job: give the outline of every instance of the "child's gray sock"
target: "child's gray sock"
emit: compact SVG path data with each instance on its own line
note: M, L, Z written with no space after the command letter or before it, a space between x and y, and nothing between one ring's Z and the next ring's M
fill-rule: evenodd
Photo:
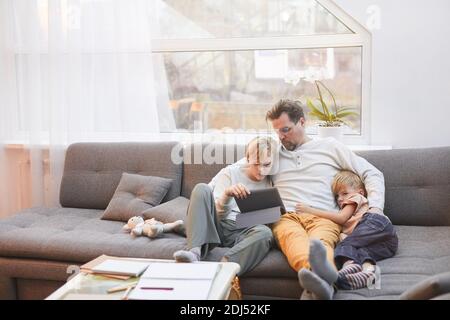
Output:
M334 290L332 286L311 271L304 268L299 271L298 276L300 284L304 290L311 292L314 299L323 300L331 300L334 294Z
M335 269L330 263L327 259L326 248L319 239L312 239L310 243L310 247L309 260L311 267L312 271L327 282L328 284L332 285L337 281L338 277L338 273Z
M188 250L180 250L175 252L173 256L174 256L174 259L178 262L191 262L200 261L201 252L201 248L199 247L195 247L191 249L187 251Z

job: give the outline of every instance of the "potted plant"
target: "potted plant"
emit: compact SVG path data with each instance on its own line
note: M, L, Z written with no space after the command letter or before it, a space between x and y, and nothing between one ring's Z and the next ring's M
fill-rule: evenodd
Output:
M350 116L359 114L353 108L347 107L338 107L333 93L319 80L314 80L314 83L317 89L318 95L319 106L316 106L310 97L306 99L306 103L310 111L310 115L321 121L318 127L318 133L319 137L333 137L338 140L342 140L343 134L343 125L348 123L344 119ZM333 107L331 110L324 100L321 87L326 90L331 97L333 102Z

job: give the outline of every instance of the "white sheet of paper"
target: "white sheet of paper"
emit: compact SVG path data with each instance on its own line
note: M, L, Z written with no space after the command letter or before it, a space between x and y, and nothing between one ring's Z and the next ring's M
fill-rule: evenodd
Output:
M92 269L93 272L102 273L116 274L125 275L138 276L146 270L150 263L148 262L141 262L126 260L116 260L108 259L94 267Z
M164 279L192 279L199 280L204 279L213 280L218 269L219 265L218 263L150 263L147 269L141 278Z
M127 298L131 300L207 300L212 283L212 280L163 279L148 279L142 278ZM166 288L172 289L170 291Z

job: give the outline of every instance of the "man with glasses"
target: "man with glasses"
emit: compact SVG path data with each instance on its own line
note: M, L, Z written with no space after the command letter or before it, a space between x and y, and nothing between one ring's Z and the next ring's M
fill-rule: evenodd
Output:
M334 175L341 170L351 170L360 176L366 186L370 208L370 212L382 213L384 205L384 176L380 171L364 159L356 155L347 147L333 138L313 139L307 136L305 132L305 117L299 101L281 100L266 113L266 120L270 121L273 128L277 134L282 145L279 155L276 174L272 177L274 185L279 191L287 211L273 227L273 232L277 242L292 268L298 272L303 268L310 268L309 256L313 259L316 254L321 256L316 259L326 259L334 266L333 250L339 238L341 227L330 220L309 214L296 214L296 207L299 203L324 210L339 211L331 189L331 185ZM313 252L309 255L310 239L320 239L326 248L326 252Z

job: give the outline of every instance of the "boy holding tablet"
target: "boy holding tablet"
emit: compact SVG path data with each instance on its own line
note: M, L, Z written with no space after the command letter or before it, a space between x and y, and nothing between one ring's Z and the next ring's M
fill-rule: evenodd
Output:
M239 229L236 225L236 216L241 214L234 198L240 199L245 198L250 194L250 190L269 188L272 184L268 176L272 166L273 155L277 153L275 141L269 137L256 137L248 143L246 150L246 163L242 165L231 165L221 170L209 184L200 183L196 185L192 192L187 217L186 230L188 241L188 250L181 250L174 253L174 257L177 262L192 262L204 259L211 250L218 246L231 248L223 256L222 261L237 262L241 268L237 275L241 275L254 268L266 255L272 246L273 238L271 229L263 224Z

